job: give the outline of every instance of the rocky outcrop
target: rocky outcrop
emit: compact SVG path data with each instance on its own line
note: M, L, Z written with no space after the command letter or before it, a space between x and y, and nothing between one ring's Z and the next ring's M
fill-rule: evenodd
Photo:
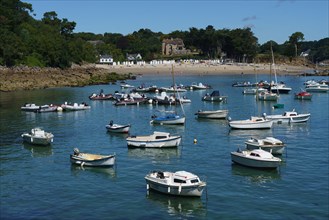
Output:
M103 84L113 82L117 80L122 80L126 79L131 78L131 74L118 74L105 69L97 68L90 66L75 66L71 68L67 69L51 68L41 68L35 67L31 68L23 66L20 66L11 68L0 67L0 91L5 92L21 90L28 90L49 88L58 87L79 86L83 86L97 84Z

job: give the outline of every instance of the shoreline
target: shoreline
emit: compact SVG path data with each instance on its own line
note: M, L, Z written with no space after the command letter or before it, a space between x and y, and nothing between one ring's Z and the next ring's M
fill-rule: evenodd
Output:
M115 66L103 64L89 64L84 66L74 65L70 68L63 70L58 68L18 67L8 68L4 67L0 67L0 91L5 92L51 88L62 87L71 87L92 85L103 84L120 80L128 79L133 75L171 75L172 73L172 64L158 64L154 65L150 64L125 66L121 65ZM193 75L207 76L208 75L225 75L232 74L232 76L237 76L243 74L271 74L271 64L236 64L232 65L224 64L208 64L204 63L196 64L179 64L175 63L173 66L174 72L176 76ZM314 73L314 69L309 67L282 64L276 66L276 72L278 76L283 75L301 75L305 73Z

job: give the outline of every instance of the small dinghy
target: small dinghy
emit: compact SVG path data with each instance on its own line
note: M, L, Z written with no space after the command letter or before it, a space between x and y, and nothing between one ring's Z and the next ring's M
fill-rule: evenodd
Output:
M111 155L104 155L85 153L81 153L78 148L74 148L74 153L70 155L70 160L72 164L74 164L82 166L101 167L106 167L113 166L115 163L116 157L115 159L115 154Z
M162 193L179 196L188 196L201 197L204 189L206 186L206 182L201 181L198 176L192 173L185 171L170 172L166 171L153 171L145 176L145 178L147 185L147 190L151 189Z
M109 124L105 126L107 127L106 128L109 132L118 133L129 133L130 128L131 126L130 124L122 125L118 124L114 124L112 120L111 120Z

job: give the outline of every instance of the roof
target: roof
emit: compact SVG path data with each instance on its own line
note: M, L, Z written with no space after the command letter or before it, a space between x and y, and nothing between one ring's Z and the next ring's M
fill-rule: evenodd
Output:
M112 59L112 56L110 55L106 54L104 55L100 55L100 59Z

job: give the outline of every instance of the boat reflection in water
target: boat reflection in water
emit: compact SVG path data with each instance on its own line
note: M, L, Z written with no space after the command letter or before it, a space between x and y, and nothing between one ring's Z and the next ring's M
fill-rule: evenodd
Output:
M71 171L74 176L79 176L77 175L83 174L86 172L94 173L94 174L106 176L111 178L115 178L116 176L116 171L115 166L113 167L93 167L83 166L83 167L78 165L72 164L71 167Z
M262 184L270 182L274 180L278 180L281 178L280 173L278 169L270 170L265 170L257 169L246 167L236 164L232 163L232 174L244 177L250 182L257 184Z
M128 148L128 155L129 157L148 158L155 160L165 160L173 158L179 158L181 154L181 151L179 147L177 148Z
M47 146L44 146L32 145L24 142L23 145L26 150L30 151L32 157L47 157L53 155L53 151L51 145Z
M147 196L147 199L157 204L159 204L163 205L163 207L167 209L167 213L172 217L196 218L196 219L207 216L206 215L206 205L204 205L201 198L195 197L181 197L169 195L164 194L150 190L149 189L146 198Z

